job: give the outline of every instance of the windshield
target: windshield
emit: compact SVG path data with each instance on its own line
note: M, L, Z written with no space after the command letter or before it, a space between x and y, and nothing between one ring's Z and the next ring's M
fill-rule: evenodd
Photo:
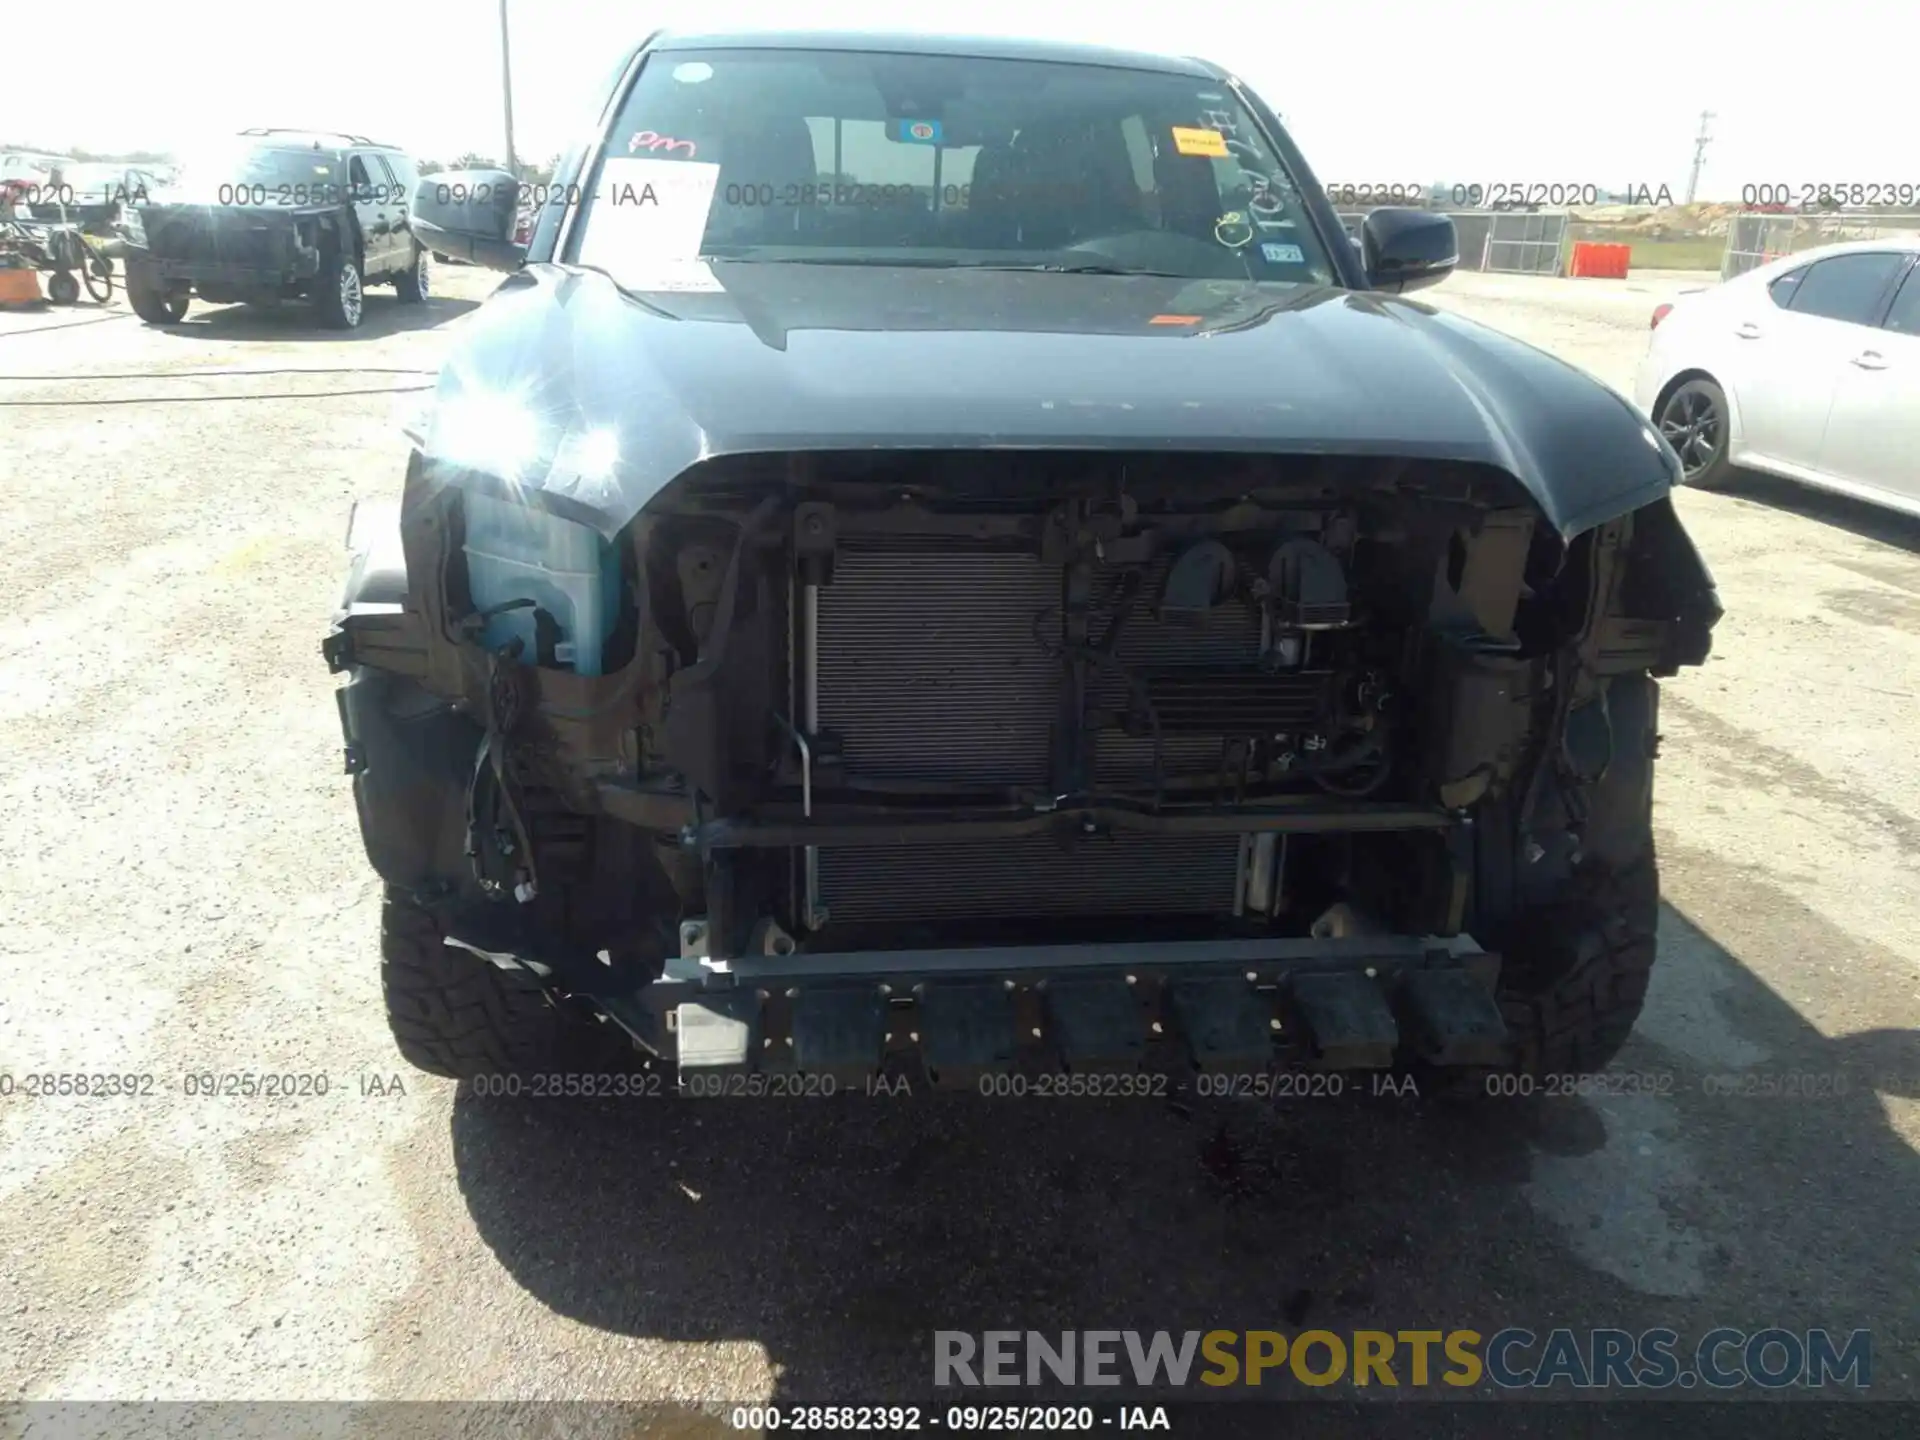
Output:
M1216 278L1328 284L1334 276L1291 180L1256 123L1228 88L1205 77L1064 63L840 51L662 51L649 57L624 104L563 259L602 266L620 278L669 260L720 259L1111 270Z
M345 184L344 166L338 152L308 147L266 146L252 143L215 147L182 163L167 188L169 199L228 205L300 205L329 202L329 195L337 199Z

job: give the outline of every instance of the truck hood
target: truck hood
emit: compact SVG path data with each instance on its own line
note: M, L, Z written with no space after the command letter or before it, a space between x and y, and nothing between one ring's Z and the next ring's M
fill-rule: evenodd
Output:
M1411 300L1365 292L1253 282L1003 271L714 261L675 269L622 289L602 272L540 264L516 273L463 326L416 434L428 485L508 486L611 537L688 467L722 455L789 451L1014 448L1223 451L1397 456L1492 466L1516 478L1563 537L1660 498L1679 480L1678 459L1626 399L1574 367L1511 338Z

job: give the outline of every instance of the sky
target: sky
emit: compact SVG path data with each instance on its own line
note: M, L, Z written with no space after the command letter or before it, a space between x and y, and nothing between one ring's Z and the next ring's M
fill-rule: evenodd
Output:
M1684 190L1702 110L1716 111L1698 198L1736 201L1747 184L1920 183L1920 153L1911 101L1914 23L1909 0L1841 0L1789 14L1738 0L1617 0L1598 8L1516 0L1384 0L1313 7L1221 0L1205 5L974 0L964 10L915 12L893 0L810 0L804 29L864 28L1037 36L1199 56L1224 63L1279 110L1323 182L1362 185L1500 182ZM466 151L502 156L498 0L331 0L324 8L328 47L316 46L312 7L249 0L95 0L84 33L98 38L58 59L10 65L0 83L0 143L104 150L181 148L252 125L343 128L443 161ZM508 0L516 147L522 159L543 160L574 138L616 53L654 29L795 28L793 0L715 0L698 7L597 0Z

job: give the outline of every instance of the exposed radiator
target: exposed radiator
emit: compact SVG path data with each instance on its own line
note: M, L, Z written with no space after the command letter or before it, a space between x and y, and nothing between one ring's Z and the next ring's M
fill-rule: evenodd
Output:
M1058 638L1061 570L1028 555L958 550L885 549L871 541L847 540L837 555L834 582L820 597L820 727L841 736L848 771L863 778L1041 786L1048 778L1051 734L1063 683L1061 663L1036 644L1035 633ZM1160 625L1149 613L1169 563L1163 559L1144 575L1140 598L1122 631L1114 657L1140 675L1253 665L1259 650L1259 620L1244 604L1222 605L1199 627ZM1168 702L1162 759L1168 773L1211 773L1221 761L1220 737L1190 734L1192 701L1277 705L1283 715L1301 711L1300 691L1251 675L1159 687ZM1095 773L1101 784L1143 786L1151 770L1152 742L1114 732L1099 737ZM1095 670L1092 703L1117 714L1129 710L1129 686L1112 670ZM1101 575L1095 593L1110 591L1114 577ZM1224 687L1210 697L1204 686Z
M1031 638L1034 616L1060 599L1060 571L1026 555L879 550L849 539L836 555L833 583L821 592L819 607L819 727L841 736L848 772L874 779L1044 785L1048 775L1049 735L1060 692L1059 662L1047 656Z
M1063 678L1061 663L1034 639L1058 637L1062 571L1029 555L847 538L836 553L834 579L820 594L818 644L819 727L840 737L846 772L863 780L1045 787ZM973 845L820 851L820 894L835 920L936 917L957 915L1218 914L1232 911L1239 840L1229 835L1203 838L1113 837L1063 848L1051 837ZM1224 757L1221 736L1189 733L1197 706L1293 713L1300 701L1274 689L1210 689L1197 676L1208 667L1253 666L1259 647L1258 617L1245 605L1222 606L1199 628L1163 626L1150 615L1166 562L1148 572L1115 656L1141 675L1192 669L1197 679L1157 688L1169 707L1162 747L1163 774L1214 773ZM1097 783L1144 791L1151 781L1153 746L1149 737L1101 733L1094 753ZM1131 705L1124 678L1095 671L1092 704L1119 714ZM1116 577L1107 573L1096 582L1096 595L1109 594Z

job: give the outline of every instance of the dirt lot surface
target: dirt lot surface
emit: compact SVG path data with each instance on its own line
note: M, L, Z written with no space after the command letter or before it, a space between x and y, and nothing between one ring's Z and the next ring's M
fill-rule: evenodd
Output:
M1677 500L1717 575L1728 612L1710 664L1667 684L1657 819L1667 881L1661 959L1643 1025L1616 1067L1656 1091L1450 1106L1350 1098L1284 1104L1048 1101L502 1102L401 1070L379 1009L375 882L360 852L320 638L337 590L350 501L396 494L406 446L396 424L492 276L442 268L432 305L412 312L376 291L362 332L339 339L290 318L202 306L171 333L93 307L0 316L0 568L11 594L0 658L0 1072L154 1076L136 1098L0 1097L0 1397L925 1400L933 1330L1584 1326L1871 1328L1876 1396L1920 1396L1920 526L1763 480ZM1562 354L1626 390L1656 301L1695 280L1577 282L1461 275L1429 297ZM189 1076L325 1075L324 1096L188 1095ZM1705 1094L1722 1077L1820 1090L1816 1098Z

